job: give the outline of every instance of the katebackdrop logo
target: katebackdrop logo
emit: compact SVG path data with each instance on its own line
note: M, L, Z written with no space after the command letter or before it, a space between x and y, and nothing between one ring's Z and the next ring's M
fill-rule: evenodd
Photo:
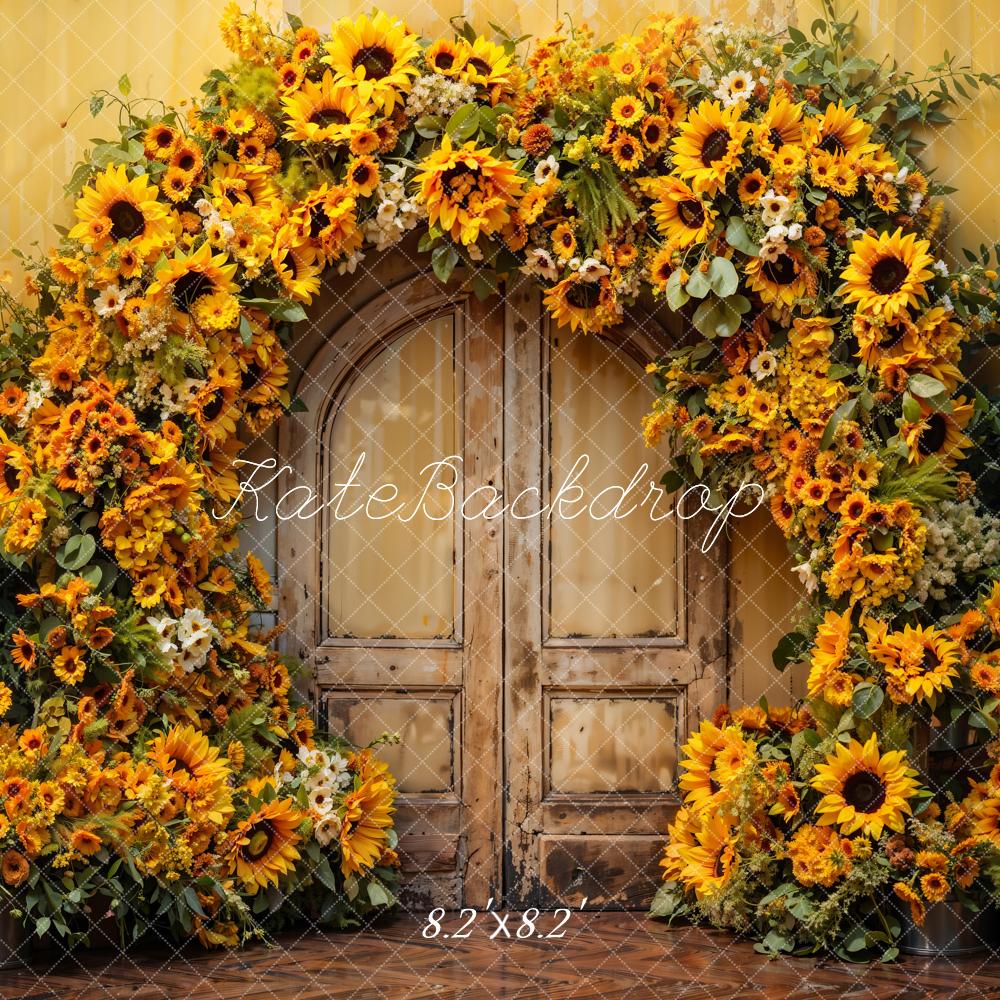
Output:
M382 482L372 488L358 481L368 456L361 451L345 481L333 484L330 496L322 497L308 484L293 485L275 500L271 514L280 521L309 520L327 509L337 522L362 517L378 522L395 518L406 524L420 517L436 522L452 519L457 511L463 519L497 520L507 516L517 520L548 517L571 521L584 516L596 521L616 520L643 515L656 522L673 518L685 522L703 514L714 515L701 542L701 551L708 552L730 520L749 517L764 502L764 489L757 483L742 483L729 498L716 496L706 484L696 483L672 495L650 477L649 464L643 463L627 483L607 486L589 496L581 482L592 461L588 453L581 454L546 504L538 487L528 487L507 502L502 490L490 483L473 488L459 503L462 457L454 454L425 465L420 472L421 484L416 496L404 497L396 483ZM279 468L276 457L257 462L238 458L236 464L251 469L249 477L241 481L238 496L224 512L212 512L218 520L227 517L242 503L244 516L263 522L270 518L261 508L269 499L267 492L285 474L295 472L289 464Z

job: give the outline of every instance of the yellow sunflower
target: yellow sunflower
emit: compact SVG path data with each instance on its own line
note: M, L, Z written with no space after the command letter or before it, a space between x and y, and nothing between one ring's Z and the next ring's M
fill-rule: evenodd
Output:
M838 744L817 769L810 785L824 795L816 809L820 826L838 825L842 834L848 835L859 831L878 840L885 828L900 832L904 830L905 816L912 812L909 800L917 791L916 772L908 767L904 751L890 751L880 755L877 737L874 733L864 745L853 739L848 745Z
M430 225L438 225L455 240L467 245L475 244L480 235L488 235L503 229L510 217L510 211L522 193L522 181L511 162L498 160L486 149L478 149L473 140L458 148L453 147L450 137L446 135L440 147L423 160L415 180L420 185L419 198L426 205Z
M469 54L468 44L463 40L439 39L429 46L424 54L425 63L434 73L448 77L456 77L462 74Z
M933 409L927 400L920 399L921 418L913 422L903 422L900 426L900 435L906 443L908 463L919 464L933 456L949 467L964 457L964 449L972 446L972 441L962 432L973 416L974 405L966 402L965 396L958 396L952 401L949 411Z
M332 72L326 71L320 83L306 80L300 89L282 99L282 106L286 116L286 137L308 142L338 144L349 143L354 135L369 125L374 109L370 103L360 98L358 91L344 83L335 81Z
M693 890L699 899L711 896L726 884L734 873L738 862L734 841L734 824L732 819L722 815L705 813L702 817L700 825L694 835L694 845L681 844L678 852L683 866L680 873L680 880L688 889Z
M826 612L824 622L819 626L814 640L810 671L807 682L808 692L811 698L820 698L832 704L845 705L850 702L853 685L844 685L840 679L847 659L851 630L851 608L841 614L831 611Z
M841 155L848 153L858 156L875 150L877 146L868 141L872 132L872 126L857 118L857 110L854 106L845 108L842 101L836 105L829 104L824 114L815 123L814 147L832 155Z
M84 189L75 206L75 214L79 221L70 231L69 237L88 244L99 250L110 242L126 241L140 254L145 257L169 244L172 239L171 220L167 206L157 200L158 190L145 173L129 180L125 165L109 167L95 178L94 182Z
M658 229L667 241L676 248L683 249L693 244L706 242L714 226L716 215L710 204L695 194L687 184L675 178L665 177L649 189L658 197L651 208Z
M163 263L155 273L153 282L146 291L149 301L162 301L168 294L176 309L185 314L189 313L195 302L202 296L219 292L234 293L238 291L238 285L232 280L238 265L229 262L228 256L224 253L213 256L211 246L206 241L196 250L188 254L179 251L170 259Z
M608 281L585 281L578 273L574 273L545 291L544 302L551 317L561 326L569 326L574 333L578 328L586 333L598 332L619 321L620 316L608 307L604 290Z
M340 843L342 852L341 869L345 877L353 873L359 873L374 866L380 858L387 843L387 829L392 826L395 792L390 782L380 775L374 775L366 780L356 789L348 793L344 800Z
M291 298L307 304L311 303L313 296L319 292L321 276L323 268L323 259L315 246L308 242L296 239L292 228L285 226L279 234L271 254L271 262L275 272L285 291Z
M189 724L175 725L166 733L159 735L150 742L146 756L170 781L173 787L185 796L189 814L194 818L222 824L233 811L229 781L231 773L228 760L222 756L219 748L210 745L208 737Z
M693 848L698 846L696 836L700 820L692 810L682 807L677 812L673 822L668 827L668 835L663 857L658 864L663 870L663 881L679 881L685 865L680 853L682 848Z
M847 302L856 303L858 311L870 313L890 319L910 306L916 307L926 295L924 282L933 275L930 266L935 258L929 253L929 241L917 238L916 234L902 235L902 229L897 229L893 234L883 233L877 236L864 235L854 242L849 266L840 274L844 282L839 291Z
M803 298L809 293L811 272L807 263L799 251L791 248L779 253L773 260L766 260L761 257L752 258L746 265L747 284L750 289L757 292L763 302L791 306L798 300Z
M302 840L297 830L306 817L305 813L296 808L293 799L276 799L262 805L237 827L233 839L233 846L228 855L229 872L238 878L249 895L255 895L259 889L277 884L280 879L291 872L300 856L296 846Z
M679 133L672 143L674 168L682 179L689 181L695 192L714 194L723 186L730 175L741 166L740 155L751 125L741 120L739 106L723 110L719 102L704 100L679 127Z
M509 75L511 71L511 58L503 47L480 36L476 38L468 52L462 75L464 81L485 90L490 94L491 102L496 104L500 95L509 82Z
M681 752L687 756L680 762L684 772L678 782L688 807L697 812L708 807L714 807L724 801L728 793L727 784L735 778L756 753L756 744L744 738L739 728L731 726L720 728L705 720L684 746Z
M362 15L354 21L344 18L336 23L322 61L331 66L339 83L343 83L355 90L362 104L373 104L390 115L397 102L410 91L413 78L419 73L415 62L420 53L418 37L409 31L404 23L379 10L372 18Z
M759 122L753 128L757 144L765 155L776 153L785 146L792 145L797 146L803 143L805 136L803 125L803 103L794 104L783 96L773 95Z
M931 627L906 625L902 631L889 633L884 629L873 625L869 627L868 651L874 660L884 666L890 682L889 690L894 700L909 703L914 700L933 702L944 689L952 687L954 680L959 676L956 668L961 659L960 646L946 633Z

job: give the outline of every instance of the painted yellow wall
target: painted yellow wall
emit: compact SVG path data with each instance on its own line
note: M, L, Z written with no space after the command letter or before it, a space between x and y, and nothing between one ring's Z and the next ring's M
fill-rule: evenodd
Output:
M114 89L120 74L128 71L135 94L154 94L175 102L195 92L206 70L227 60L216 26L223 0L163 0L139 6L131 0L3 0L0 13L0 272L13 267L7 244L29 249L32 242L49 245L52 221L68 222L71 210L61 191L84 141L110 131L79 105L96 88ZM734 539L732 601L738 638L733 700L752 700L765 692L774 703L799 690L801 679L775 676L769 665L771 649L798 594L780 538L761 514ZM859 8L859 28L869 55L887 54L916 69L935 61L945 49L981 69L1000 69L1000 26L994 0L866 0ZM933 139L929 159L943 179L961 188L951 199L952 245L975 244L1000 232L1000 200L995 197L995 168L1000 159L1000 102L995 96L975 100L961 122ZM559 17L577 23L587 22L605 39L632 29L665 4L653 0L552 0L517 3L512 0L411 0L399 7L412 25L428 35L446 30L450 16L466 17L483 29L492 20L515 34L546 32ZM806 29L820 10L820 0L764 0L733 3L693 0L685 8L708 19L715 16L773 24L793 22ZM324 28L337 17L357 12L359 6L346 0L285 0L285 8ZM280 14L282 0L258 0L261 13Z

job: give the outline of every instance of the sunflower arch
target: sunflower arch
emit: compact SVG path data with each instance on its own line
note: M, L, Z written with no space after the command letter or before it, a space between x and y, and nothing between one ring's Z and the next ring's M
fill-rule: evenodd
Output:
M137 935L152 926L226 945L297 918L344 926L392 903L395 889L394 781L376 751L317 731L266 626L274 591L260 560L238 555L239 450L291 409L286 345L316 294L411 234L439 282L459 281L485 302L517 271L538 279L551 320L583 335L615 328L640 299L662 300L702 336L650 365L658 396L642 427L649 446L670 445L669 489L701 481L719 496L751 479L765 484L773 517L794 551L808 601L801 626L781 641L774 662L810 661L808 706L723 709L692 736L654 913L703 917L759 935L768 951L824 950L891 955L903 925L885 897L905 902L913 922L950 892L973 905L991 891L1000 846L998 773L988 765L1000 701L1000 532L990 454L1000 434L995 403L971 382L968 358L994 348L999 281L990 247L950 262L941 244L942 191L921 168L914 126L943 124L966 88L997 87L997 79L948 60L924 81L851 53L851 27L832 18L778 37L666 15L604 47L585 30L558 31L527 46L462 30L428 43L386 12L338 21L326 35L291 18L277 29L229 3L221 23L234 63L209 73L199 98L181 111L131 99L128 79L91 100L91 113L117 112L118 136L91 146L69 180L76 216L49 255L28 261L30 306L3 296L0 506L8 630L0 686L0 840L3 886L31 926L72 938L86 930L89 898L109 894L122 929ZM939 738L954 742L964 768L942 776L929 755Z

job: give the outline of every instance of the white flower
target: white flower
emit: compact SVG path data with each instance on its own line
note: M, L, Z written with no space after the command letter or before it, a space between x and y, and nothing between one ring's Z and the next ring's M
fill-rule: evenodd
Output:
M809 558L811 559L791 568L798 576L800 581L805 587L808 593L812 593L817 589L819 581L813 569L810 561L817 553L814 549Z
M791 210L790 200L787 196L776 194L773 189L769 189L760 201L763 224L770 226L786 222Z
M300 746L298 752L298 759L309 768L325 768L328 763L325 752L321 748L317 747L311 749L304 746Z
M782 224L775 224L768 229L766 235L767 242L778 242L783 241L786 237L790 237L789 228Z
M787 227L787 238L791 241L796 241L802 238L803 228L800 223L793 223Z
M536 247L529 250L527 263L520 269L525 273L531 275L538 275L552 281L558 280L559 270L550 254L545 249Z
M941 299L941 304L945 311L949 313L954 312L954 306L952 301L949 295L944 294Z
M195 203L195 208L202 217L205 218L215 213L215 209L212 203L208 200L204 198L200 198Z
M582 280L588 282L596 282L610 274L610 269L605 265L593 257L587 257L580 265L578 274Z
M777 361L775 354L769 350L765 350L756 355L751 361L749 367L751 372L755 377L757 381L761 381L773 375L776 369Z
M477 244L472 244L466 247L466 252L472 261L481 261L485 258L482 251Z
M753 91L755 84L754 78L749 72L734 70L720 79L718 87L713 92L723 103L726 107L730 107L746 97Z
M551 178L558 177L559 171L559 164L556 158L551 154L536 165L534 173L534 181L536 185L541 185Z
M704 87L711 89L715 82L715 78L710 67L707 64L702 66L699 72L699 83Z
M787 244L783 241L779 241L775 242L765 241L761 246L759 255L761 259L766 262L774 262L787 251Z
M328 785L319 785L311 789L309 793L309 801L310 807L322 816L331 812L334 807L335 799L335 792L334 788Z
M104 317L116 314L123 308L125 301L124 295L117 285L113 284L105 287L98 295L94 302L94 308L98 315Z
M339 836L342 824L340 817L335 814L330 814L322 818L316 825L314 829L314 837L321 846L327 846Z

